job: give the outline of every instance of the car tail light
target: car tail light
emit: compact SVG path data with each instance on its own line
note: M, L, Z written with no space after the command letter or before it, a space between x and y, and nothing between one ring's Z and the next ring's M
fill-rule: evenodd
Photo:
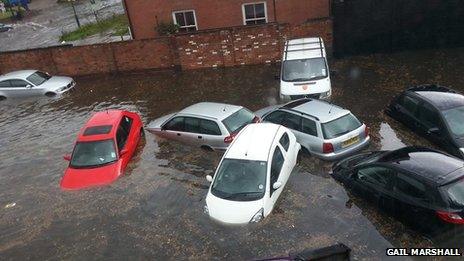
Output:
M440 219L448 223L457 224L464 224L464 220L459 213L450 212L442 211L436 211L436 213Z
M228 136L224 138L224 143L231 143L234 139L237 134L238 133L233 133Z
M257 116L255 116L252 121L253 123L257 123L261 122L261 118Z
M332 144L330 143L323 143L323 153L325 154L334 152L334 148Z
M369 128L370 127L366 126L364 131L365 135L365 137L368 137L369 135Z

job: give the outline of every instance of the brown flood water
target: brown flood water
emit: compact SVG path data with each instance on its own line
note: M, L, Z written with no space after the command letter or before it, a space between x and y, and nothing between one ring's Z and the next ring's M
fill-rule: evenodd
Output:
M353 196L327 174L332 164L308 157L295 169L273 213L261 223L244 227L224 227L209 220L203 212L208 185L205 175L213 173L221 155L159 138L148 132L126 174L110 186L64 193L58 186L66 164L62 156L71 151L77 132L93 112L113 108L122 108L140 113L145 124L158 117L200 101L216 101L242 105L254 110L277 102L279 84L274 78L279 66L254 66L238 68L181 72L144 72L120 75L108 75L76 78L79 87L73 92L55 99L37 98L3 101L0 105L0 249L1 259L80 259L84 260L108 258L121 259L248 259L278 256L308 248L321 247L340 242L353 248L352 256L359 259L384 259L386 247L428 247L439 244L410 229L363 200ZM384 115L382 111L392 97L407 86L420 83L439 83L464 91L464 78L460 76L464 70L464 48L439 51L420 51L349 58L331 61L333 69L339 71L333 79L334 102L349 109L370 126L373 141L368 150L392 149L411 144L431 145ZM5 207L11 203L17 203L11 207Z

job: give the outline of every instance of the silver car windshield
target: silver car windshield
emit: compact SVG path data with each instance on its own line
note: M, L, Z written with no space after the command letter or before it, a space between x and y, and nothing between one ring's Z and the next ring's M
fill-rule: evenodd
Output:
M76 168L86 168L97 167L111 163L117 160L117 156L113 140L101 140L103 141L85 142L78 142L75 147L70 164L71 167Z
M233 133L238 131L245 126L250 123L252 123L256 116L251 112L248 110L244 108L242 108L222 121L225 126L229 132L229 133Z
M267 163L263 161L257 161L233 159L224 159L216 175L217 175L211 189L212 194L220 198L241 201L250 201L259 199L264 196L266 185L266 179Z
M324 136L325 139L330 139L338 137L342 135L350 132L360 127L362 124L355 116L351 114L346 115L332 121L325 123L322 124L322 129Z
M39 71L38 71L34 73L25 79L29 80L28 81L32 83L36 86L38 86L42 84L51 78L51 76L43 72Z
M452 133L457 136L463 136L464 134L464 106L462 106L443 111L443 113L444 117Z
M282 80L290 82L295 81L301 81L314 80L324 78L328 76L328 74L325 59L321 57L320 58L316 58L296 60L289 60L285 61L283 65Z

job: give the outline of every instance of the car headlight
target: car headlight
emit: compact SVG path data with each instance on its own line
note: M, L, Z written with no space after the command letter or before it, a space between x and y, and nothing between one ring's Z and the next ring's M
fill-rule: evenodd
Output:
M66 86L62 87L58 89L57 88L57 92L60 92L66 89Z
M329 89L329 91L321 93L320 97L321 99L330 97L331 96L331 92Z
M250 223L256 223L262 220L264 216L263 212L264 210L262 207L252 218L250 221Z
M204 213L209 215L209 210L207 205L205 205L203 209L203 211Z

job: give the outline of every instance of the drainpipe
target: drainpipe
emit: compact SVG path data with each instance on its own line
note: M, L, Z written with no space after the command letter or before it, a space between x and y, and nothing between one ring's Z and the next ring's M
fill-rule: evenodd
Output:
M276 4L276 0L273 0L273 4L274 18L274 22L278 23L277 15Z
M133 29L133 25L131 19L130 13L128 7L127 8L127 3L126 1L128 0L123 0L123 4L126 15L128 19L129 25L129 29L131 38L133 39L137 38L135 36L135 31Z

